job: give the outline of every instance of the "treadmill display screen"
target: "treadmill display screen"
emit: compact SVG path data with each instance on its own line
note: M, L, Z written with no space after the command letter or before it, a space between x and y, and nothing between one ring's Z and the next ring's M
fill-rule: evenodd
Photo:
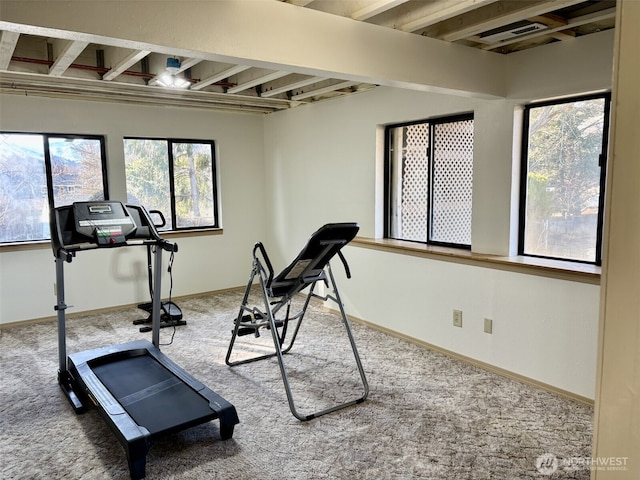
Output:
M136 225L133 219L122 203L119 202L102 201L98 202L77 202L73 204L73 209L76 233L92 239L94 243L113 246L120 244L127 240L125 238L136 230Z
M111 213L112 211L111 205L107 204L89 204L88 206L88 210L90 214L100 214Z

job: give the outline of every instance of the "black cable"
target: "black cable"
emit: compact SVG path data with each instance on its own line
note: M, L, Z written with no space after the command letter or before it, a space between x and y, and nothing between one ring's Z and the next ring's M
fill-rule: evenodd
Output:
M169 309L168 315L171 317L171 311L170 313L172 302L173 276L172 270L175 252L175 250L172 250L170 255L168 264L169 282L170 285L168 301ZM172 345L177 330L175 323L173 326L173 330L170 341L167 343L159 344L163 346Z

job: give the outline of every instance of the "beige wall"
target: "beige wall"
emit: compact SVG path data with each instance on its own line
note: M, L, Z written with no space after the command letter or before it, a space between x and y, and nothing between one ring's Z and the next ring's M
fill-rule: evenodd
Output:
M626 459L626 470L620 471L603 469L594 471L593 479L640 479L640 187L640 57L640 1L623 0L618 2L614 72L611 158L609 168L608 201L605 230L604 272L601 293L601 317L594 445L594 459L616 458Z
M179 246L173 269L174 278L173 295L180 296L244 285L249 275L253 242L263 238L266 228L264 202L265 197L262 117L258 115L238 114L197 109L59 99L19 95L0 95L0 131L94 134L105 135L111 198L126 201L123 136L215 140L216 147L222 218L224 234L173 238ZM70 313L120 305L135 304L148 299L145 251L141 248L94 252L85 252L65 267L68 303L74 305ZM0 250L0 324L53 316L55 271L52 252L48 244L39 249L20 251ZM165 274L162 291L168 296L169 281Z

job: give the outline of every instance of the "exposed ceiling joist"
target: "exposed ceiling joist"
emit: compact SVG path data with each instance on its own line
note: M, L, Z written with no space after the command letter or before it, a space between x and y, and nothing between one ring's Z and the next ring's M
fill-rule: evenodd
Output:
M283 77L290 74L291 72L280 71L276 71L266 75L253 79L237 85L228 89L227 92L232 94L249 89L254 87Z
M303 7L307 6L308 4L312 3L313 0L285 0L285 3L288 3L296 6Z
M243 71L247 70L252 67L245 65L237 65L201 80L191 86L190 90L200 90L212 84L226 79Z
M150 51L142 50L132 52L132 53L127 56L114 67L111 68L108 72L104 74L102 79L106 81L110 81L118 76L151 53Z
M0 72L0 93L13 94L36 94L53 97L70 97L106 101L123 101L136 103L190 106L200 108L214 108L247 112L266 113L290 108L290 102L282 99L263 99L259 97L236 95L232 96L220 93L210 92L193 92L156 87L152 87L97 80L85 80L62 77L55 83L40 75L27 74L14 72Z
M62 52L58 56L49 70L49 76L61 76L84 50L88 46L89 42L77 41L68 41Z
M455 0L444 5L441 1L428 4L428 10L421 17L399 26L398 29L407 32L415 32L435 24L479 8L486 5L496 2L498 0Z
M458 21L452 31L438 35L439 39L452 42L467 38L512 23L534 16L548 13L552 11L578 4L585 0L553 0L535 3L526 2L513 2L509 3L501 2L495 5L490 5L487 7L496 9L496 13L491 15L490 12L473 12L474 21L470 18L466 20L473 22L460 28ZM489 18L485 18L480 14L489 15Z
M196 58L188 58L181 62L181 66L178 70L178 74L202 62L203 60L204 59Z
M221 38L238 35L230 44L242 46L229 48L209 35L207 41L192 41L191 35L204 34L211 22L193 22L202 16L201 9L172 2L161 3L165 6L147 27L156 37L141 36L135 19L145 19L148 12L141 2L131 2L131 12L114 14L105 1L52 4L46 1L0 0L2 7L0 22L0 72L41 76L42 83L18 74L15 80L16 88L42 95L49 88L53 94L89 98L91 88L99 93L101 99L148 102L162 91L161 98L176 97L169 104L193 104L192 95L202 106L226 108L235 103L244 111L268 112L369 89L379 84L412 88L443 89L501 97L500 80L478 82L477 74L472 82L457 79L470 77L458 72L441 85L441 77L419 71L418 81L401 68L392 73L356 75L330 54L324 58L331 43L346 56L360 54L363 47L384 38L387 45L402 37L402 51L425 52L424 48L438 56L449 50L433 38L457 43L460 48L493 51L496 55L476 55L457 48L472 70L487 68L487 72L500 72L500 56L559 41L566 41L615 27L616 0L335 0L264 0L251 5L239 0L206 3L206 10L217 19L220 32L239 15L254 27L227 30ZM269 40L267 52L280 51L279 32L309 44L304 48L290 44L276 56L263 56L243 47L263 41L264 35L252 36L258 27L271 19L279 25L278 34ZM164 20L191 26L168 38L161 29ZM326 36L321 48L315 48L318 39L334 27L341 41ZM270 100L278 104L248 106L248 98ZM70 84L73 79L97 82L88 87ZM168 74L182 83L161 81L159 76ZM179 66L166 66L169 57L181 60ZM353 22L332 22L333 16L348 18ZM365 22L379 29L360 26L357 22ZM389 29L403 31L407 34L389 33ZM119 25L114 37L111 25ZM378 67L362 60L376 72ZM110 95L104 92L110 87L115 91ZM320 63L309 63L318 56ZM160 0L147 0L150 5ZM418 40L417 36L432 37Z
M563 31L550 32L549 34L551 37L562 41L571 39L576 37L576 33L570 30L565 30Z
M19 38L21 34L17 32L5 31L0 32L0 70L7 70Z
M391 9L395 7L408 1L409 0L380 0L362 8L351 14L351 18L355 20L363 21L373 17L383 12Z
M615 18L615 8L604 10L574 18L568 21L567 24L558 27L537 32L531 34L502 41L494 44L483 46L482 48L486 50L492 50L519 42L521 42L542 36L559 33L568 29L591 23L613 18Z
M532 17L527 18L527 20L533 23L541 23L546 25L550 28L555 28L569 25L568 24L568 20L561 16L547 13L549 14L540 15Z
M358 84L358 82L349 81L345 81L340 83L317 89L291 96L292 99L297 101L313 97L320 96L332 92L339 90L348 88Z
M262 97L271 97L283 93L301 88L327 79L323 77L310 77L293 83L287 84L281 87L269 90L261 94Z
M189 58L181 62L181 66L179 68L176 73L181 73L185 71L203 61L203 59L195 58ZM161 72L148 81L150 85L158 85L162 75L165 72Z

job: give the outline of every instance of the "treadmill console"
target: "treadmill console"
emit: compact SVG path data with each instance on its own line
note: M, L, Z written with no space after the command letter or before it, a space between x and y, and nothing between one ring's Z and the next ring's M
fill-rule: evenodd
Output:
M75 202L73 205L73 214L76 233L89 238L99 245L112 246L123 244L126 240L136 229L136 225L133 219L122 203L113 201L101 201L99 202Z
M94 248L125 246L130 239L155 243L166 249L170 246L158 234L144 207L136 205L125 205L118 201L103 200L99 201L76 202L72 204L54 208L50 213L50 225L52 249L55 257L61 256L70 261L69 252ZM178 248L171 243L173 251Z

